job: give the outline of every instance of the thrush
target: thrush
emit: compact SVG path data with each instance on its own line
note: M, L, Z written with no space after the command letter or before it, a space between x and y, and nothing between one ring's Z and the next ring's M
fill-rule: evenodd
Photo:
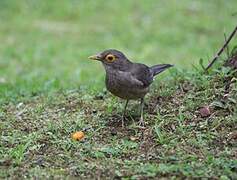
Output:
M139 63L134 63L129 60L123 53L117 50L113 49L109 49L104 51L100 53L89 57L91 59L101 61L103 65L106 72L105 82L107 90L111 92L114 95L121 98L126 100L124 108L122 122L122 126L124 126L124 121L127 107L129 100L135 100L140 99L140 119L139 124L144 126L143 110L144 104L144 99L145 95L149 92L149 87L152 83L155 76L168 68L172 67L174 65L166 64L162 64L156 65L149 67L147 65Z

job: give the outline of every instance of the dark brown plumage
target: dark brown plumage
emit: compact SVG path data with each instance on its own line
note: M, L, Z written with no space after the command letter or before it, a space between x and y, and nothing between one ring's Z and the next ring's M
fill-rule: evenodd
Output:
M125 105L123 117L124 120L127 105L129 100L141 99L141 113L140 124L144 125L143 114L143 109L144 99L145 95L149 92L149 87L153 80L154 76L160 73L166 69L173 66L169 64L154 65L156 66L149 67L143 64L138 63L134 63L128 60L126 56L122 52L113 49L109 49L104 51L103 52L93 56L91 56L88 58L101 61L105 69L106 73L106 78L105 82L106 84L106 88L114 95L127 100ZM122 126L124 123L122 119Z

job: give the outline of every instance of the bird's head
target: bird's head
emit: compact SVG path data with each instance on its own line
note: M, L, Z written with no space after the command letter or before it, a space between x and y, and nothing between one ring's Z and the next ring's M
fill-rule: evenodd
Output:
M127 65L131 63L123 53L117 50L113 49L110 49L89 57L89 59L101 61L105 67L110 67L120 69L127 66Z

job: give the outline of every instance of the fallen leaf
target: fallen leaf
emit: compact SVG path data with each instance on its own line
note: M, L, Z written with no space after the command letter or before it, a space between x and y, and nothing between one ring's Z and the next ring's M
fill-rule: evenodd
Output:
M202 107L199 111L199 112L202 118L203 117L207 117L211 115L211 112L209 106L206 106Z

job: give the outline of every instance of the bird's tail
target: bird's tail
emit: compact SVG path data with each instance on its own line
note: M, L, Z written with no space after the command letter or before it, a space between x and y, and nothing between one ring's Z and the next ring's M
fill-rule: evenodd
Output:
M150 69L153 74L153 76L155 76L160 73L169 68L173 66L174 65L166 64L158 64L160 65L155 65L151 67L150 68Z

